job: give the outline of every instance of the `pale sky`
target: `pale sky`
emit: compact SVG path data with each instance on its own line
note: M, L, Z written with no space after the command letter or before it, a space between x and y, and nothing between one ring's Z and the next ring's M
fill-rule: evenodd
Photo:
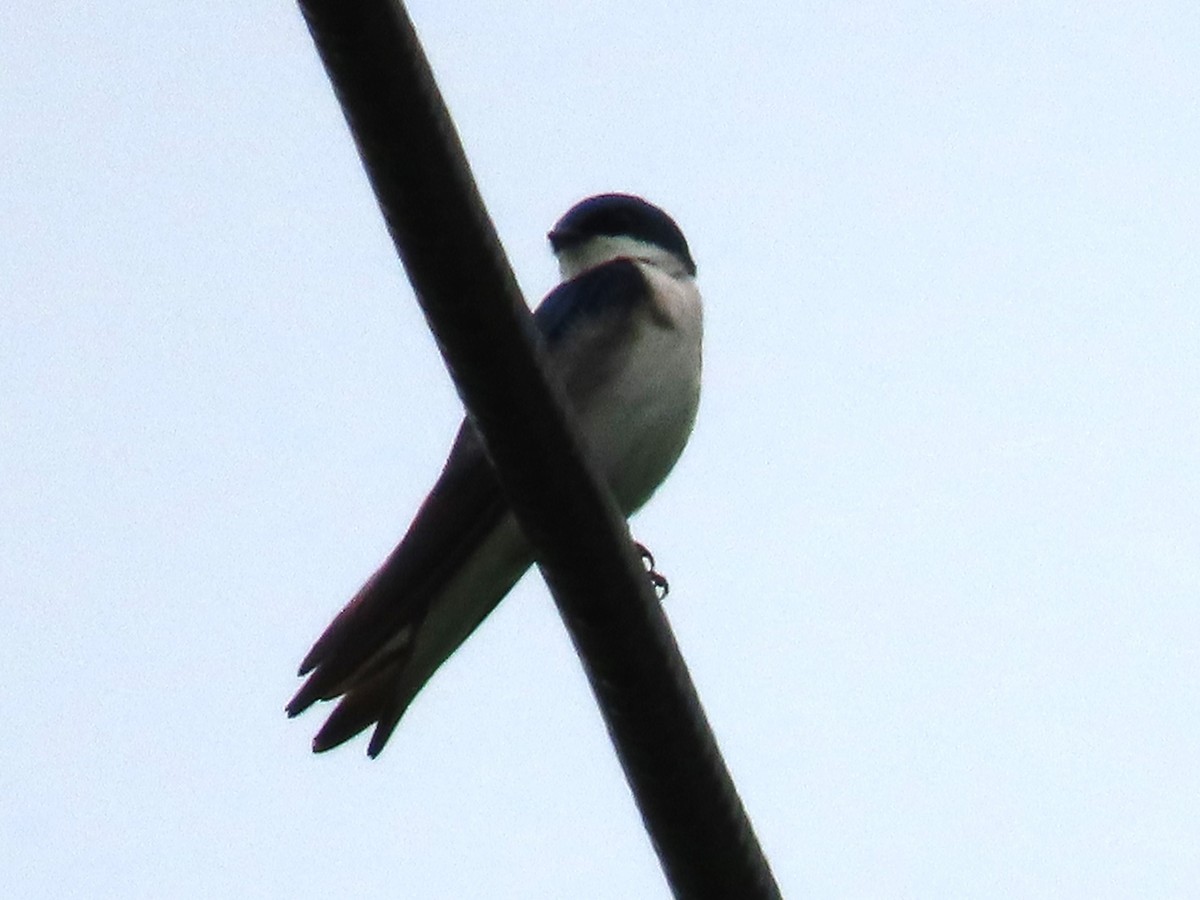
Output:
M515 270L532 303L556 281L544 232L576 199L608 189L638 192L670 211L689 236L707 306L705 387L698 426L681 464L633 526L672 583L667 611L727 760L786 897L1186 897L1200 884L1200 62L1200 7L1189 3L613 3L602 7L421 1L410 7ZM364 740L319 757L308 751L321 714L285 719L297 663L328 620L398 540L441 464L461 411L389 241L301 14L292 4L17 3L0 9L0 239L0 664L7 735L0 774L0 881L13 898L666 898L667 889L568 639L538 574L532 573L421 694L379 761L366 760Z

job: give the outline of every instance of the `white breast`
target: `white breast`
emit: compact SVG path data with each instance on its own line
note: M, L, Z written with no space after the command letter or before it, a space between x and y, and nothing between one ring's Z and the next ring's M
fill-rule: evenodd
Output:
M642 506L676 463L691 433L698 406L701 374L702 303L692 278L670 276L656 266L638 262L652 289L654 310L637 314L634 343L623 365L586 410L580 410L582 431L626 516Z

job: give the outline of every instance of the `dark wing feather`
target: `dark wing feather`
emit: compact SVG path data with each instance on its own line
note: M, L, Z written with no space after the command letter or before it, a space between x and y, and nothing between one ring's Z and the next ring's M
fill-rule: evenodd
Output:
M463 422L445 468L417 514L406 535L391 555L334 619L304 659L299 674L310 676L286 708L293 717L318 700L336 696L342 683L363 668L395 636L408 627L415 631L448 578L503 516L506 506L501 490L472 425ZM396 660L379 660L376 668L391 668Z
M551 362L576 412L584 412L594 391L610 382L626 361L629 344L627 338L637 310L649 307L650 290L639 267L629 259L617 259L589 270L576 278L559 286L549 293L534 313L534 320L543 336Z
M591 269L572 280L559 285L548 294L532 315L551 355L566 340L597 320L614 316L625 318L635 308L647 301L648 291L643 274L636 264L628 259L618 259Z
M413 689L402 690L400 684L414 636L449 580L481 545L508 510L505 499L474 427L464 420L443 471L400 544L330 624L301 663L300 674L309 676L286 708L295 717L317 701L344 695L314 739L314 751L334 747L378 722L367 751L372 757L380 752L412 698ZM621 362L620 341L634 307L644 303L650 294L640 269L630 260L617 260L594 268L550 292L533 316L570 398L578 408ZM408 642L395 640L408 628ZM590 361L588 365L571 364L570 359Z

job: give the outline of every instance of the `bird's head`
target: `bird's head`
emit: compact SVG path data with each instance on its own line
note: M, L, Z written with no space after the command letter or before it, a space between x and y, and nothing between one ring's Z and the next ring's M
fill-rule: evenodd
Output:
M628 258L656 266L674 277L695 277L696 269L685 238L675 221L661 209L634 195L613 193L594 196L577 203L554 226L548 235L564 280L569 280L593 267L617 258Z

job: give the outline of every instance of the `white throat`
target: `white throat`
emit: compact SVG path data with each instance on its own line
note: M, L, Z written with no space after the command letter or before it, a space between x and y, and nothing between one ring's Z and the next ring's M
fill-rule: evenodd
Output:
M562 281L568 281L592 268L615 259L627 258L654 266L674 278L681 279L689 276L684 263L673 254L658 245L627 236L616 236L600 235L589 239L577 245L565 248L557 254Z

